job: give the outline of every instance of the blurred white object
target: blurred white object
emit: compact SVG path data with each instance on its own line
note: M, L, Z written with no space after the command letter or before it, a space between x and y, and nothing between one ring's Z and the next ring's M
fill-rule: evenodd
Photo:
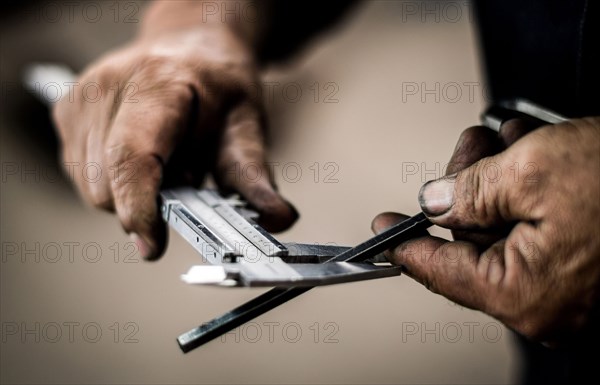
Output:
M189 284L222 284L226 279L226 273L225 269L221 266L200 266L192 266L186 274L181 275L181 279L185 282Z
M74 87L76 83L76 75L71 69L64 65L45 63L35 63L26 67L23 76L23 81L26 88L40 99L44 104L51 105L58 101L63 97L68 95L70 89Z

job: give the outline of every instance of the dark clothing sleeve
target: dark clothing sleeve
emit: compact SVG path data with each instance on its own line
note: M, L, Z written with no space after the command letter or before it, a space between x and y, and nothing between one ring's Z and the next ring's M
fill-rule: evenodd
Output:
M570 117L600 115L600 101L598 95L600 88L600 10L600 2L592 0L474 0L472 3L478 23L479 39L486 76L486 81L492 101L518 97L525 98ZM327 1L301 1L257 0L262 22L259 42L257 48L259 60L263 62L282 60L294 53L314 36L330 27L343 18L358 1L331 0Z
M493 100L517 97L524 97L570 117L600 115L599 80L600 23L599 2L591 0L480 0L473 3L478 21L479 36L488 85Z
M344 17L359 1L354 0L298 1L274 0L257 0L256 4L260 15L258 19L261 23L259 40L257 44L257 53L259 61L263 63L273 61L285 60L300 49L314 37L320 33L332 27Z

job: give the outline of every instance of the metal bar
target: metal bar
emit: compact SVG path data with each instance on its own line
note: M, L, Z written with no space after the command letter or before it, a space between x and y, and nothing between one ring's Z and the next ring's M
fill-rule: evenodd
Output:
M432 225L423 212L416 215L388 228L388 229L364 242L332 258L325 262L330 262L334 261L341 262L359 262L374 256L399 244L407 239L407 234L411 234L417 231L421 231L427 229Z
M179 336L177 340L182 351L186 353L214 339L302 294L313 287L295 287L287 289L275 288L212 320ZM393 226L374 237L339 255L331 258L323 263L336 261L359 262L375 255L415 236L417 232L427 229L431 224L422 212L410 218Z
M226 333L263 314L300 295L313 288L311 287L285 289L281 288L274 288L263 294L228 312L223 315L212 320L179 336L177 341L182 351L186 353Z

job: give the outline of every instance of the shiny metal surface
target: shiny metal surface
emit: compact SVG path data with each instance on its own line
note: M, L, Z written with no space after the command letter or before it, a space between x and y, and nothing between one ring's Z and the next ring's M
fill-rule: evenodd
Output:
M302 286L289 288L277 287L230 311L179 336L177 340L182 351L186 353L226 333L256 317L310 290L313 286ZM327 270L330 263L347 262L358 262L373 257L378 253L403 241L411 238L431 225L424 215L421 213L393 226L374 237L356 246L326 260L322 265L317 265ZM348 282L349 277L361 278L360 273L355 272L340 278L342 282ZM392 267L384 269L388 273L396 275L400 273L400 268ZM307 275L303 278L310 279L311 272L304 271Z

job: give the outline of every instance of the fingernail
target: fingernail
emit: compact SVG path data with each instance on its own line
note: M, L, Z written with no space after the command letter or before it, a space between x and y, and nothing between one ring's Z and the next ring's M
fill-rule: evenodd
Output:
M142 239L137 233L130 233L129 236L132 242L136 244L138 251L141 257L145 259L150 259L152 250L151 249L147 242Z
M423 211L428 215L435 216L441 215L447 212L452 207L454 200L454 187L456 173L438 180L430 181L423 185L419 193L419 202Z

